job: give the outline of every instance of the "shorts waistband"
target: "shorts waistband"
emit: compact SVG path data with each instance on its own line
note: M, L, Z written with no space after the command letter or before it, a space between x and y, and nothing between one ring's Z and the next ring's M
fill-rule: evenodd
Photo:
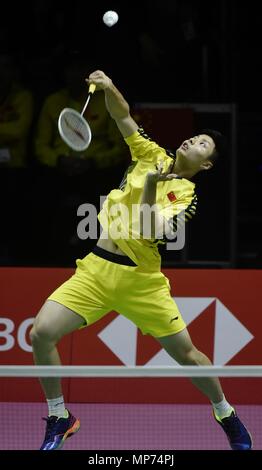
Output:
M137 266L128 256L116 254L103 249L103 248L96 246L95 246L92 251L94 254L98 256L111 262L123 265L129 266L133 266L133 267Z

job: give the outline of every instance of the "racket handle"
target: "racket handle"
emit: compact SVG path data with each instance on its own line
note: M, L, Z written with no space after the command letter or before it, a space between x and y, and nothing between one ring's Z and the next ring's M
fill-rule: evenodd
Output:
M95 92L96 86L96 85L92 83L89 85L89 89L88 93L93 94Z
M88 96L83 109L81 113L81 116L83 116L90 100L91 95L95 92L96 86L95 84L91 83L89 86Z

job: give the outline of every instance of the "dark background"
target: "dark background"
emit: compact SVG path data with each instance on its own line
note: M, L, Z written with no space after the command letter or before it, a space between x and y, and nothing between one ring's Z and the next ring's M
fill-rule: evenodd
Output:
M229 152L211 176L199 177L199 214L192 223L186 248L182 253L162 252L165 266L175 266L262 268L261 234L261 211L260 196L262 172L261 132L262 128L261 69L261 42L262 16L259 11L259 3L224 0L201 1L193 0L131 1L104 1L96 2L76 0L67 4L59 0L33 0L25 2L1 4L0 53L12 55L16 62L21 83L32 92L34 99L34 118L28 146L28 156L26 167L22 169L0 167L1 225L0 248L0 264L10 266L73 266L75 258L83 256L94 246L95 240L79 241L69 244L59 223L55 228L56 237L49 235L50 214L57 201L48 199L48 189L54 175L43 171L35 161L33 147L30 143L44 98L62 86L63 80L61 71L70 53L76 51L85 56L91 71L97 68L104 70L110 76L132 106L138 103L234 103L236 107L236 128L233 136L228 116L195 113L195 127L214 127L226 133L229 141ZM120 21L111 29L102 23L102 14L109 9L117 10ZM96 182L91 174L81 183L88 188L88 193L98 191ZM113 187L119 185L119 174L108 171L108 182ZM232 165L230 149L233 140L236 144L236 166ZM40 180L44 196L40 205L36 201ZM68 217L68 228L75 230L78 218ZM71 184L62 190L69 196Z

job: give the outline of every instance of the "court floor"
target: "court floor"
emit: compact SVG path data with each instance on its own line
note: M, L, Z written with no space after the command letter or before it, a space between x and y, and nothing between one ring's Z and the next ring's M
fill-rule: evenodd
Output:
M76 435L66 441L63 450L190 450L218 450L229 449L228 441L221 428L213 419L210 405L130 404L77 404L67 405L71 412L81 420L81 429ZM33 450L38 449L44 436L45 428L45 422L40 419L46 415L47 408L45 403L9 403L0 403L0 436L1 450ZM262 450L262 406L252 405L239 405L236 409L239 416L251 432L254 444L254 449Z

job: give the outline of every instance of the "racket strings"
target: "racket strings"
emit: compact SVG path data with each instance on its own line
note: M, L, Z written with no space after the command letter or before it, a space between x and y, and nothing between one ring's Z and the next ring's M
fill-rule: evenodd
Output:
M91 132L89 127L86 121L80 114L73 110L67 109L69 110L64 110L60 119L60 135L66 142L69 145L74 149L80 151L86 149L90 142L91 138Z
M85 127L81 121L74 115L69 114L71 113L66 113L64 117L64 126L66 126L66 132L71 133L77 139L79 139L83 141L86 141L85 131Z
M88 96L81 113L71 108L64 108L61 112L59 116L58 123L58 129L61 137L66 143L70 147L74 150L78 151L82 151L86 149L89 145L91 141L92 135L89 125L85 119L84 116L85 111L90 100L91 95L93 94L96 88L96 85L90 83L89 88Z
M68 131L71 131L73 134L84 142L86 141L86 139L82 132L81 132L84 128L83 124L80 119L79 120L76 116L69 113L66 113L68 114L64 116L64 122L67 127Z
M82 110L80 114L81 117L78 117L78 116L74 114L70 114L70 116L71 124L67 122L65 123L69 126L67 127L70 127L70 124L74 129L74 131L77 135L79 131L79 137L82 138L81 134L80 129L83 125L83 122L82 117L84 120L84 114L85 112L90 99L90 92L89 94ZM77 122L76 126L75 123L75 122Z

